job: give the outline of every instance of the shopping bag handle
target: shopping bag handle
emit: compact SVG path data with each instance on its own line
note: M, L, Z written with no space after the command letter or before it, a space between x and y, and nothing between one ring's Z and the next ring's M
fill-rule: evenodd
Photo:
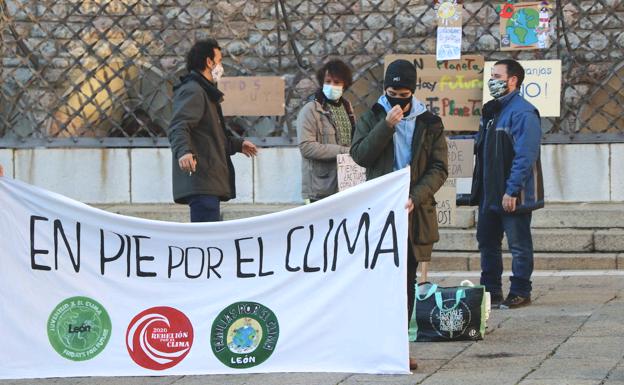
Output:
M455 303L452 307L446 308L445 309L444 304L442 300L442 296L441 292L436 292L435 295L436 304L438 308L442 311L450 311L454 309L460 304L462 299L466 297L464 289L458 289L456 292L455 299Z
M431 284L430 288L429 289L426 293L424 297L420 296L419 293L418 286L425 283L424 281L423 283L419 284L416 285L415 289L415 295L417 300L423 301L429 298L436 292L438 288L438 284Z

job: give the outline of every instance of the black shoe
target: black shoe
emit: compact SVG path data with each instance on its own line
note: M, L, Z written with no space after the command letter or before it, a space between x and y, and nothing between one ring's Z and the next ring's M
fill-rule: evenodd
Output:
M491 307L492 309L496 309L500 308L500 306L504 299L502 293L496 293L490 292L490 299Z
M524 297L512 294L509 294L505 300L500 304L500 309L512 309L521 307L526 306L531 304L531 300L530 295L528 297Z

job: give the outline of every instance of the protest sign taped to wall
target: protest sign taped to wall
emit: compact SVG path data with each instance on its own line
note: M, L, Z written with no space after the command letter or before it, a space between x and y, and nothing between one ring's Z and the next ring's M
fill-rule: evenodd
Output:
M417 72L417 78L415 96L426 105L428 110L441 117L446 130L459 131L477 131L479 127L479 122L481 115L483 80L483 56L477 55L465 55L459 60L437 62L435 55L403 55L393 54L384 57L385 69L393 60L402 59L410 61L415 65Z
M448 149L448 164L449 178L459 178L472 177L474 164L474 139L447 139Z
M408 215L405 207L411 179L407 168L354 187L310 205L258 217L214 223L172 223L123 216L102 211L45 190L0 176L0 260L4 268L0 269L0 328L3 332L0 362L0 379L88 376L133 376L268 372L322 372L409 373L405 280Z
M446 180L444 185L436 192L435 196L438 225L442 227L451 227L455 225L457 212L456 205L456 179L450 178Z
M253 77L250 76L246 77L222 77L218 83L219 90L224 93L224 99L221 105L224 116L283 116L285 113L285 82L284 78L276 76L263 76Z
M436 17L438 26L436 40L436 60L440 61L445 60L457 60L461 59L462 36L462 16L463 6L457 3L453 0L441 1L436 4Z
M550 22L550 18L554 5L546 1L535 2L507 3L500 6L500 25L499 29L500 33L500 47L501 51L544 49L550 47L550 34L553 29Z
M525 78L520 88L520 94L537 108L541 117L559 117L561 108L561 91L562 73L561 60L530 60L528 61L518 61L525 68ZM494 65L495 61L486 61L484 71L484 83L490 79L492 69ZM486 86L483 91L483 102L485 103L492 99Z

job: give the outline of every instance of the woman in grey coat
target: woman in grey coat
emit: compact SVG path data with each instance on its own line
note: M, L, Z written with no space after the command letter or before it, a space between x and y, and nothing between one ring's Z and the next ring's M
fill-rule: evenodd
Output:
M299 112L297 122L297 131L298 143L302 158L302 192L303 198L312 202L322 199L338 191L336 158L338 154L348 154L355 124L355 120L351 104L342 96L344 92L352 83L352 76L351 69L343 62L339 60L331 60L323 65L317 72L317 77L320 87Z

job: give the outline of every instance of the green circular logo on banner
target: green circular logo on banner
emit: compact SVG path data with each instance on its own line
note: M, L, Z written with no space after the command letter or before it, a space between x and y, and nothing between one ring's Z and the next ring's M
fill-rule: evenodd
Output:
M213 352L218 359L228 367L240 369L253 367L260 364L268 359L275 349L279 335L279 323L274 313L264 305L254 302L237 302L224 309L213 322L211 330L211 345Z
M101 352L106 346L110 338L111 332L111 321L108 314L101 304L90 298L77 296L69 298L58 304L52 312L47 323L47 331L49 340L53 348L63 357L75 361L82 361L91 359Z

